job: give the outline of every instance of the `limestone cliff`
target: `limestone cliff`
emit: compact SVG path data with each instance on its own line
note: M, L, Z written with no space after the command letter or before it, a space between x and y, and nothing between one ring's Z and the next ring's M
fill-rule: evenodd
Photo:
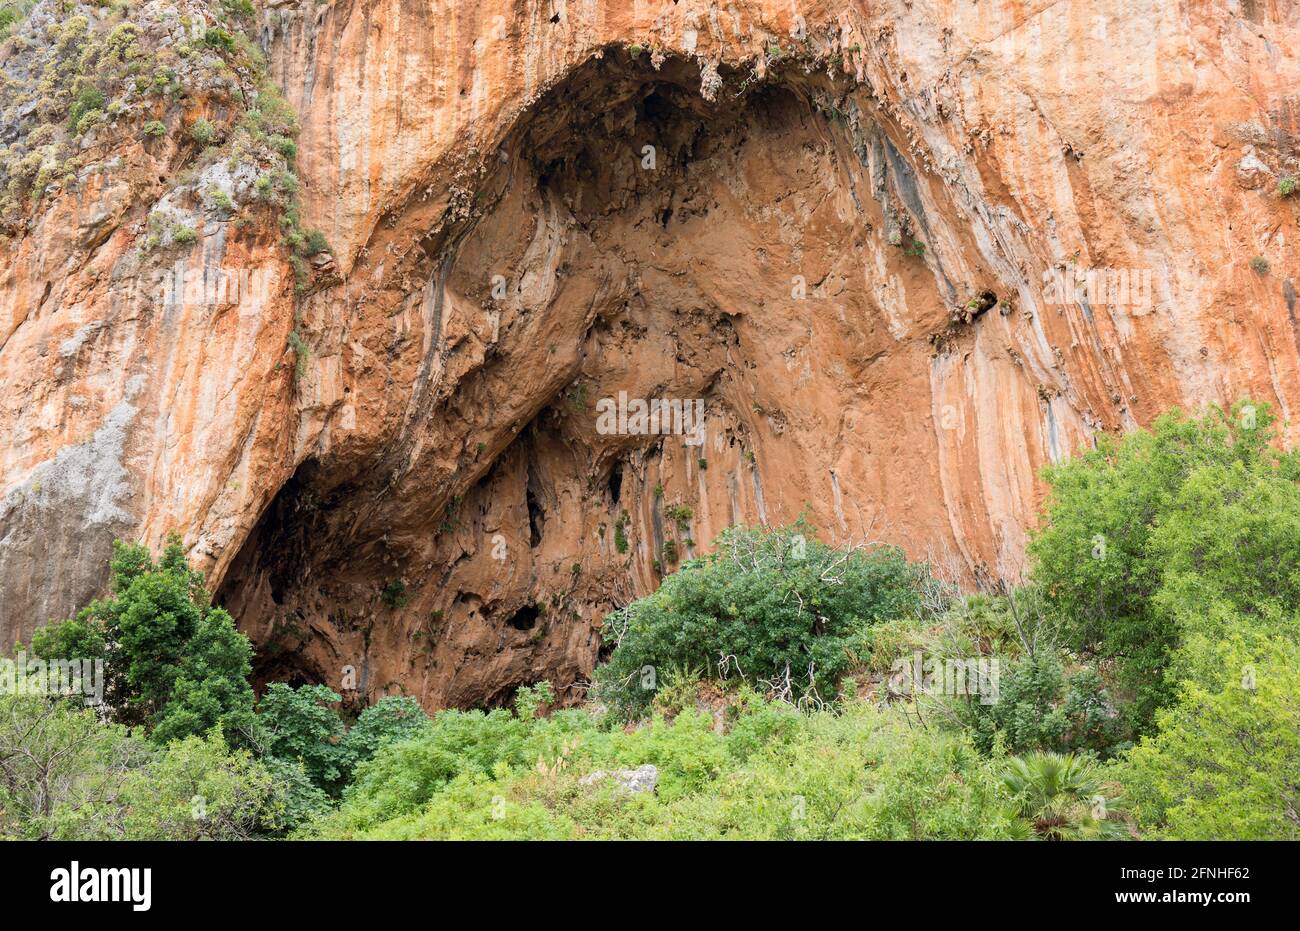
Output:
M340 683L344 666L357 670L357 701L405 690L431 706L502 703L519 684L546 677L573 698L599 655L602 614L640 595L733 522L783 524L805 512L828 540L885 540L949 566L970 584L1017 575L1042 492L1036 471L1105 432L1133 428L1171 406L1267 400L1289 421L1300 400L1300 329L1295 321L1300 15L1294 2L1173 3L1126 0L799 2L277 2L258 7L158 0L86 14L104 44L122 22L139 22L151 69L169 69L180 92L125 91L116 113L77 114L75 165L31 190L53 144L38 127L68 112L28 100L48 27L67 18L46 0L0 54L9 83L2 126L13 177L0 279L0 642L71 611L99 591L114 535L158 544L173 530L259 649L259 678ZM703 401L704 437L608 431L598 417L618 397ZM301 127L266 127L275 87Z

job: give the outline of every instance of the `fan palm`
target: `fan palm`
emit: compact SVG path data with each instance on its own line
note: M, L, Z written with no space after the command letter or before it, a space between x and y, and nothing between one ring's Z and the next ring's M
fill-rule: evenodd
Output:
M1121 799L1106 795L1098 766L1093 759L1069 753L1034 752L1010 760L1001 779L1014 796L1016 813L1030 824L1038 837L1049 840L1119 838L1128 836L1124 823L1111 817L1119 810Z

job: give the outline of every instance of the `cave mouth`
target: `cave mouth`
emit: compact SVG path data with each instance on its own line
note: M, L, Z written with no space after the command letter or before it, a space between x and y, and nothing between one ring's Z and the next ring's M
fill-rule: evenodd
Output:
M513 613L507 622L510 627L519 631L527 631L535 628L540 617L540 609L535 605L526 605Z
M370 356L387 359L384 378L349 372L352 398L385 396L396 372L412 376L404 415L372 431L365 444L336 443L300 466L267 506L224 575L216 596L256 644L255 679L337 683L341 667L369 670L370 688L409 691L432 707L483 707L525 683L548 677L557 687L585 678L608 647L588 624L642 594L653 553L643 541L662 537L662 515L638 513L646 468L663 469L662 437L599 437L563 394L577 381L596 385L593 398L615 394L627 373L650 380L634 390L646 397L702 398L751 410L739 378L713 394L732 358L741 355L736 304L698 280L698 256L729 236L735 217L769 210L769 198L823 200L805 163L816 156L821 178L862 156L830 136L843 130L816 101L842 92L827 75L800 70L768 83L725 70L715 100L703 97L701 65L674 57L655 67L617 47L581 66L527 110L497 149L504 155L481 181L489 206L458 231L410 251L415 268L389 272L388 285L414 298L434 284L452 298L436 305L428 339L415 332L394 343L390 323L376 324ZM478 308L493 306L489 284L502 266L559 282L550 303L506 308L499 321L501 339L471 361ZM768 257L756 246L719 280L740 288L757 279ZM778 174L788 193L764 189L761 203L748 205L750 166ZM385 229L427 229L428 218L415 201L392 210ZM758 484L748 467L731 494L747 496ZM567 527L585 510L601 512L578 534ZM401 603L382 594L393 578L405 580ZM748 448L730 436L726 455L740 461ZM475 610L482 604L525 605L511 613ZM526 385L544 393L511 406ZM557 244L538 250L534 242L553 231ZM716 513L738 514L736 503L719 501ZM702 473L706 456L681 452ZM591 289L563 290L570 281L593 281ZM481 415L488 398L495 407L488 424ZM675 249L672 268L657 258Z

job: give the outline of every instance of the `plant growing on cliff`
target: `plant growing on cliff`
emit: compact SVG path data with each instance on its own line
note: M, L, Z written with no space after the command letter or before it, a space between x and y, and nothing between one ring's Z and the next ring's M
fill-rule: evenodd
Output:
M677 524L679 528L686 529L693 516L693 511L688 505L682 504L676 504L668 508L666 512L666 516Z
M294 378L295 384L300 384L307 372L307 367L310 357L310 348L296 330L291 330L287 338L287 346L294 354Z
M381 600L389 609L397 609L403 607L410 601L405 584L400 580L391 580L382 588L380 595Z
M82 89L77 95L69 111L68 126L75 133L85 132L81 127L82 118L89 114L97 111L101 112L106 103L104 95L99 89L93 86L89 86Z
M302 249L303 253L308 256L313 256L324 253L328 253L332 251L330 246L324 235L321 231L315 229L306 231Z
M189 132L191 137L200 147L205 147L212 143L216 131L214 125L205 118L199 118L191 127Z
M629 522L630 518L626 510L622 510L614 525L615 539L615 548L618 553L623 554L627 553L628 549L628 541L626 535L626 526Z

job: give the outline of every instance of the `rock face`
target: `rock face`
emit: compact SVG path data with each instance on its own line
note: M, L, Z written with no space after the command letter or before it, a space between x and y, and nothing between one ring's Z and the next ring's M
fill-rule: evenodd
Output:
M1281 196L1278 182L1299 173L1300 13L1293 2L1180 5L1160 2L606 3L340 1L265 5L256 22L271 74L300 116L297 158L304 218L331 242L310 288L298 290L274 231L218 215L176 259L186 268L255 279L254 294L160 302L145 266L128 260L176 157L123 146L117 162L53 195L0 255L0 643L74 610L101 588L114 535L158 545L173 530L257 647L259 678L346 685L357 702L405 691L432 707L505 703L520 684L550 677L563 701L576 699L601 650L601 616L656 587L661 577L732 523L787 523L804 512L827 540L881 540L944 564L970 584L1018 575L1043 490L1036 472L1104 432L1131 429L1170 407L1266 400L1288 419L1300 403L1300 326L1295 319L1298 197ZM666 434L638 429L638 400L682 401Z

